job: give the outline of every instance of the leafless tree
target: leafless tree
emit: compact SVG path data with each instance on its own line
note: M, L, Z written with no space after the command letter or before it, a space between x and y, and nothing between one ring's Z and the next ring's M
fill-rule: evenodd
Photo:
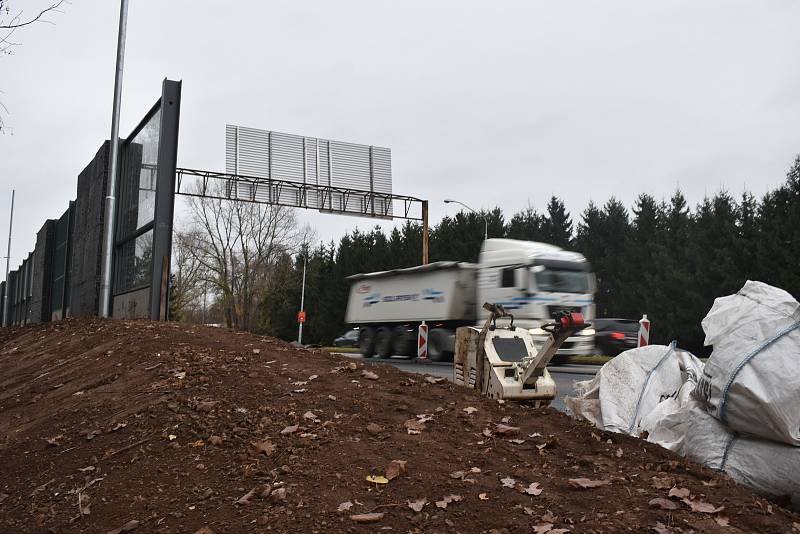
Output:
M187 251L198 264L198 284L206 283L215 290L221 302L226 325L244 329L251 329L255 327L256 308L274 286L276 266L282 255L294 253L309 239L310 229L299 226L294 209L285 207L253 203L240 200L225 200L217 198L190 197L188 229L178 240L182 239ZM220 183L212 186L211 193L224 197L225 185Z
M0 0L0 56L12 54L14 48L21 45L14 37L15 33L22 28L38 23L54 24L49 15L62 12L60 7L70 2L66 0L50 1L31 15L27 15L23 9L15 9L11 7L12 0ZM6 106L0 101L0 133L4 132L6 128L3 115L8 113Z

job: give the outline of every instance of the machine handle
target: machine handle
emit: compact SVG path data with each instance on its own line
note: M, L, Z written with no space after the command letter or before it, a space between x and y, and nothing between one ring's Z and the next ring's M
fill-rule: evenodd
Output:
M504 307L500 304L494 304L486 302L483 306L484 309L490 312L490 316L492 324L490 328L493 330L496 329L496 319L502 317L509 317L511 321L510 324L509 329L513 331L514 329L514 315L506 311Z

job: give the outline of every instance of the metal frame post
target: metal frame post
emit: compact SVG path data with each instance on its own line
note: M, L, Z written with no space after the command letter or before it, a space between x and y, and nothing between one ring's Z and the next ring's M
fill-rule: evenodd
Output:
M9 304L9 281L10 259L11 246L12 236L13 218L15 194L15 190L12 190L11 209L10 216L8 240L6 261L5 282L6 284L5 289L5 293L3 301L3 317L2 326L7 326L9 323L8 316L10 307Z
M422 264L425 265L429 263L429 242L428 219L428 201L423 199L422 204Z
M165 79L162 84L160 133L159 140L153 234L153 255L150 303L150 319L155 320L167 320L169 288L170 258L171 258L177 157L177 149L179 126L181 92L182 82Z
M121 0L115 78L110 146L110 158L105 207L101 267L101 276L99 314L103 317L109 317L111 304L113 256L116 215L116 192L119 152L119 122L122 88L127 22L128 0Z

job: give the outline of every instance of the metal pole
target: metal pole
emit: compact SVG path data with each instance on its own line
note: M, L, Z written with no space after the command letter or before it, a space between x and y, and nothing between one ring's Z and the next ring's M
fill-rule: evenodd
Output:
M304 299L306 276L306 262L307 254L304 248L303 257L303 274L302 279L301 300L300 311L304 311ZM298 340L298 344L302 345L303 322L299 322Z
M116 214L116 186L118 170L119 148L119 121L121 100L124 58L127 22L128 0L121 0L115 78L110 145L110 159L104 221L101 272L100 303L100 315L105 318L110 316L112 268Z
M423 199L422 204L422 265L427 265L429 262L429 240L428 217L428 201Z
M3 317L2 326L7 326L9 323L8 319L9 307L9 284L8 282L9 278L10 258L12 234L13 219L15 192L16 191L12 189L11 209L7 250L5 278L6 284L3 308Z

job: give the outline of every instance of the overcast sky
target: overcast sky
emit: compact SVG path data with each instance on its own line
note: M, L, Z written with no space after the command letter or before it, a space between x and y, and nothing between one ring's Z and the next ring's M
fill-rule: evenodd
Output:
M800 145L800 1L720 1L476 2L460 0L235 2L131 0L120 134L125 137L157 98L163 77L184 80L178 166L224 170L224 127L229 123L392 148L394 192L430 199L432 222L457 210L441 201L452 196L478 209L501 206L508 216L529 204L541 210L552 193L563 198L575 221L591 199L602 204L613 194L629 206L640 192L666 198L679 186L693 205L722 188L738 196L745 189L759 195L780 184ZM23 44L0 60L0 98L10 112L3 119L14 131L0 136L0 242L4 245L11 188L18 190L11 269L33 247L36 232L46 218L57 218L75 196L77 176L110 132L119 1L72 0L63 13L49 16L56 25L34 25L14 36ZM368 220L303 211L299 219L314 225L321 240L336 239L349 229L372 225ZM11 6L33 12L42 0L12 0Z

